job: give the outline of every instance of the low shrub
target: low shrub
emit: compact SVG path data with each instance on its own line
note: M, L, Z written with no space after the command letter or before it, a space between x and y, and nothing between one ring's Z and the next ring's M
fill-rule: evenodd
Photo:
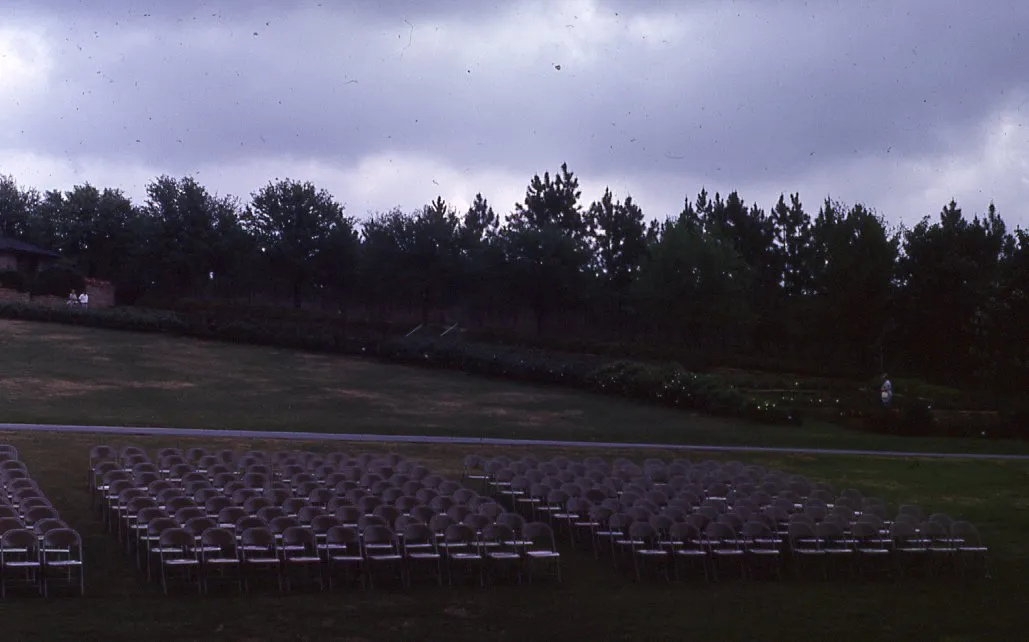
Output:
M21 292L26 292L29 288L29 281L23 273L15 269L0 270L0 288L12 289Z
M801 414L794 408L748 396L719 377L686 371L678 364L653 365L623 360L603 365L586 375L586 384L595 391L658 403L719 416L742 417L765 423L782 424L800 424Z

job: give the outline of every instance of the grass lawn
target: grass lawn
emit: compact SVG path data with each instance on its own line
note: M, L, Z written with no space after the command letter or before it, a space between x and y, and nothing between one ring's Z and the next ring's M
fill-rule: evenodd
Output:
M767 426L739 420L719 419L582 392L521 384L446 371L383 364L376 361L149 334L121 332L62 325L0 320L0 423L47 423L395 434L427 434L602 441L873 449L912 451L1029 453L1029 443L937 438L905 438L862 433L823 422L809 422L800 427Z
M713 640L1024 640L1024 576L1029 570L1024 534L1029 531L1029 505L1023 492L1029 479L1029 463L806 456L749 456L743 459L882 496L892 503L916 501L931 511L943 511L975 521L992 549L992 580L914 579L895 581L798 580L671 584L635 584L584 553L564 552L565 584L506 587L495 590L416 588L406 592L360 591L240 598L180 596L165 598L139 575L90 510L85 478L88 449L97 444L189 447L348 449L352 451L395 452L418 458L438 472L456 474L468 447L264 442L75 435L0 433L0 442L17 445L32 474L67 521L83 533L87 554L87 597L0 601L4 639L76 640L203 639L260 640L593 640L677 640L703 638ZM672 454L590 450L588 455L669 458ZM586 456L585 451L533 448L536 456ZM521 454L522 448L495 448L483 454Z

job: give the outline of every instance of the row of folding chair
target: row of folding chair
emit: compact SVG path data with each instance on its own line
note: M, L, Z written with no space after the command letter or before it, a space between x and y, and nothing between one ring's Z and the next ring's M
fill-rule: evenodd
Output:
M242 569L263 568L246 558L250 539L270 536L278 562L267 554L259 556L264 566L281 569L280 579L287 580L286 572L302 562L287 558L293 546L286 539L311 536L322 563L321 579L328 578L331 559L326 552L331 534L343 529L355 533L362 563L357 569L378 568L382 559L370 559L365 542L367 533L378 539L389 533L401 549L418 529L426 529L449 579L454 563L474 567L476 556L458 548L473 547L484 568L494 568L503 551L510 566L515 564L509 554L517 551L518 569L530 577L546 567L560 574L559 557L550 528L543 523L528 530L534 537L523 537L523 519L498 521L504 509L489 497L433 474L415 463L387 457L339 458L344 467L333 473L324 468L311 478L288 467L299 458L266 456L249 461L277 459L276 468L260 472L278 475L264 489L225 485L216 489L213 477L225 473L216 469L199 470L202 455L191 472L158 465L156 471L148 465L149 456L138 450L119 450L114 460L107 458L115 449L91 456L90 478L110 526L148 577L166 585L170 570L195 582L201 591L206 583L203 536L214 529L232 534ZM191 537L195 562L182 561L181 545L170 548L161 539L169 532L181 541ZM485 534L511 527L512 536L504 541L516 550L496 551L496 541L486 547ZM406 556L400 566L407 569L416 557ZM339 472L349 476L326 488ZM157 479L139 477L140 472L160 474ZM352 474L355 462L363 466L361 475ZM213 568L230 567L230 562L216 562ZM162 457L177 461L175 453L165 452ZM453 541L470 533L471 540Z
M678 548L681 557L706 563L714 559L759 560L794 559L823 555L795 545L799 540L816 543L814 550L825 552L825 557L858 553L858 541L852 531L871 532L878 547L885 547L892 561L906 556L899 554L924 544L925 550L958 552L961 558L983 558L985 550L973 526L962 521L956 533L951 530L951 519L943 514L933 515L933 525L923 526L921 507L902 504L894 520L888 520L885 503L851 488L837 494L829 486L797 476L738 463L701 462L646 460L642 466L624 459L608 463L596 457L578 463L562 457L543 463L529 456L518 460L470 455L465 458L465 479L478 482L525 513L552 523L576 545L585 539L597 553L617 551L614 542L629 550L639 550L643 559L674 559L670 527L679 522L694 530L689 539L698 545ZM653 538L629 537L628 530L634 526L641 533L654 528ZM607 535L610 546L599 545L597 532ZM865 546L865 557L877 555ZM660 540L668 546L650 546ZM608 522L617 514L614 527ZM929 528L929 540L922 531ZM810 533L799 536L805 527ZM791 529L798 535L790 539Z
M54 589L68 587L75 589L79 595L84 594L84 560L80 535L64 522L30 474L27 466L19 457L17 449L10 445L0 445L0 598L6 598L10 590L21 588L38 595L49 596Z

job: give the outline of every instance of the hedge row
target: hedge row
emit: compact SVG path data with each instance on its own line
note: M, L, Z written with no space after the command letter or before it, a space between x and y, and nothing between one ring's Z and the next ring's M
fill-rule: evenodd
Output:
M321 317L308 319L290 318L260 320L241 317L218 318L207 309L201 315L122 307L93 310L59 307L48 308L13 302L0 302L0 318L55 322L111 329L165 333L234 342L376 357L391 362L450 369L535 383L561 385L722 416L739 417L772 424L800 423L798 411L770 401L749 397L717 376L693 374L675 364L660 366L628 361L611 362L603 357L565 354L513 346L502 346L444 338L401 338Z

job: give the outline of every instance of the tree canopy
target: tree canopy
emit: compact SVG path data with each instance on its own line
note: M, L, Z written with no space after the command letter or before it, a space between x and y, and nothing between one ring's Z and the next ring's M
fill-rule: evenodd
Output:
M292 178L269 182L243 201L213 194L192 178L157 177L147 186L145 201L137 204L116 189L85 184L41 193L0 175L0 234L58 251L86 276L115 281L122 302L162 306L183 298L218 299L338 311L350 318L408 324L456 323L499 336L558 345L617 345L669 356L694 355L729 364L744 358L749 363L865 377L883 367L937 380L1012 387L1029 385L1029 337L1024 320L1029 313L1029 232L1009 229L992 203L982 212L969 217L955 201L909 228L895 227L865 205L826 200L810 212L797 193L781 195L768 212L740 195L699 192L676 213L644 212L633 197L606 190L595 202L584 204L577 174L564 164L529 179L523 198L509 210L498 210L479 192L463 212L440 197L413 211L391 210L356 219L325 189Z

